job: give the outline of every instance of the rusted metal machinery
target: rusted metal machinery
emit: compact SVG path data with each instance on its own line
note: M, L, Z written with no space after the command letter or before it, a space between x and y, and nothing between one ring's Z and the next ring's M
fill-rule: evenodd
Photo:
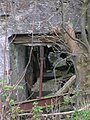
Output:
M39 89L39 98L43 97L42 96L42 86L43 74L43 68L44 56L44 47L42 46L40 46L40 76Z
M41 106L45 107L52 104L54 105L55 104L60 104L63 100L63 96L58 96L44 97L42 95L42 87L43 75L43 71L44 63L43 65L44 61L44 46L40 46L40 75L39 90L39 97L38 95L37 99L28 100L23 102L23 101L16 104L17 105L25 112L30 112L32 110L33 104L34 102L38 102L38 105Z
M24 101L17 103L15 104L21 107L20 108L24 110L25 111L31 111L31 110L33 106L33 102L38 102L38 105L43 106L54 104L61 103L63 100L63 96L59 96L43 97L42 94L42 86L44 71L44 69L45 65L44 67L45 60L44 55L45 51L43 50L45 50L45 46L50 45L52 45L52 42L48 41L49 38L50 40L55 42L59 40L58 39L54 34L54 36L50 35L45 37L42 36L44 35L34 35L34 39L33 46L36 46L34 47L38 46L40 49L39 48L40 52L40 60L39 58L40 62L40 72L36 71L39 73L40 73L39 88L39 96L35 97L37 98L35 99ZM23 38L21 35L17 35L14 41L13 42L14 44L18 44L31 47L32 45L32 35L23 35ZM10 39L12 39L11 37Z
M39 98L31 100L23 101L15 104L18 105L23 111L24 112L30 112L32 109L34 101L35 102L39 103L38 104L38 106L43 106L45 108L49 105L61 104L63 100L63 96L54 96L50 97Z

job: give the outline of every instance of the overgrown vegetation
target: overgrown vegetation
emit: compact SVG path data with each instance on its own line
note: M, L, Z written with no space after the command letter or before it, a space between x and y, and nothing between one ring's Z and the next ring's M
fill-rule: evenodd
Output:
M44 40L48 41L56 46L60 49L56 51L62 52L63 47L62 49L60 46L61 45L65 47L67 51L70 55L70 59L73 61L70 65L70 60L63 59L60 58L59 61L55 62L55 67L56 65L58 70L60 66L65 66L68 60L68 64L70 68L73 64L73 66L76 77L69 83L67 81L61 80L65 77L61 77L61 78L58 83L61 82L61 86L60 84L58 88L56 88L56 93L58 89L58 94L54 94L58 96L62 94L64 96L63 103L65 106L72 105L73 111L64 111L63 114L61 110L62 109L58 110L58 105L55 106L53 105L48 106L46 111L45 111L47 115L45 116L51 116L51 119L54 119L53 114L56 116L58 114L62 117L63 115L65 119L78 120L90 120L90 112L89 105L88 109L83 110L83 108L80 112L78 109L85 104L86 104L90 103L90 98L87 91L90 93L90 0L80 0L77 2L81 5L80 6L76 6L77 4L74 5L75 0L59 0L55 1L55 6L53 7L54 3L52 1L48 0L44 1L42 0L43 2L38 4L38 0L32 1L31 0L29 5L29 1L21 0L23 1L16 0L14 3L12 0L9 0L5 1L5 6L3 6L4 2L4 0L0 5L1 8L0 11L4 11L3 12L3 16L1 13L0 16L2 17L0 21L1 21L1 26L0 31L2 28L2 32L3 31L1 36L5 37L5 40L0 47L3 45L1 52L3 51L3 56L2 54L4 60L1 60L1 62L3 65L4 72L3 79L5 78L9 80L9 73L5 74L6 69L7 53L7 42L8 36L9 36L14 33L16 38L16 31L11 33L11 31L13 31L13 28L18 31L19 31L20 28L20 33L22 32L24 28L26 28L25 33L31 34L32 43L35 43L34 38L34 34L36 34L36 36L43 31L45 31L45 37L43 32L42 38L41 39L39 35L39 42L36 42L39 44L43 42L46 44ZM17 107L15 103L15 98L13 98L13 93L14 95L18 89L19 92L22 88L23 87L19 86L20 83L26 75L28 66L31 61L32 53L31 51L30 56L28 56L27 64L25 69L22 67L22 73L18 70L20 73L17 78L16 66L18 60L16 60L16 53L14 48L12 52L13 54L13 64L15 63L16 64L11 66L13 67L12 74L12 78L17 80L18 81L11 80L17 83L16 87L12 86L12 84L8 82L9 83L3 81L5 80L0 80L0 114L1 120L17 120L18 118L18 113L22 112L18 104ZM42 106L39 106L37 102L33 103L32 113L33 119L37 120L41 120L41 117L44 111ZM24 84L27 85L28 92L30 91L31 93L31 88L33 85L34 81L28 81L32 79L33 78L29 78L34 75L35 73L34 78L37 73L36 69L34 69L30 70L30 68L29 68L30 74L28 74L27 83L25 83L26 81L26 77L24 83ZM79 21L80 27L80 39L77 39L76 35L78 32L75 27L75 25L76 27ZM74 12L76 12L72 10L75 9L77 13L80 9L80 15L82 16L75 15L75 13L71 15ZM27 42L23 45L27 45L30 49L31 44L26 44L31 42L25 41ZM68 6L71 8L71 3L73 8L74 9L70 9L68 7L66 10L66 6ZM57 58L61 53L59 54L53 54ZM68 74L69 68L68 68L67 72L63 73L64 75ZM52 11L52 15L46 13L50 12L48 10ZM10 43L11 45L15 39L14 37ZM68 8L69 9L68 11L66 16L64 15ZM74 90L70 91L70 88L74 85L73 89ZM35 55L40 57L39 54L35 54ZM38 59L39 64L40 66L40 59ZM32 71L34 72L33 73L30 77L31 72ZM49 8L49 4L52 3L52 4ZM74 17L74 14L77 18L72 18ZM48 58L48 53L47 56L43 56ZM50 47L48 44L46 47ZM71 12L68 14L69 11L73 11ZM49 9L46 11L47 7ZM22 52L22 48L21 50L20 54ZM34 61L36 60L34 56ZM44 65L45 63L45 58L44 60ZM22 63L18 66L20 67ZM30 13L30 16L27 15ZM51 1L47 3L47 1ZM15 28L16 26L17 24L17 28ZM49 35L48 33L50 33L50 37ZM55 76L54 74L54 77L56 80ZM7 14L10 13L10 15ZM43 65L42 68L44 68ZM31 11L28 10L30 9ZM19 10L17 11L14 10ZM60 14L61 16L58 15ZM68 17L69 14L70 16ZM39 21L36 20L41 20ZM75 19L75 24L74 22ZM19 54L18 57L19 59ZM19 63L21 62L20 60ZM70 80L69 78L68 81ZM88 103L87 101L88 98ZM77 110L75 109L78 108ZM69 5L70 2L70 6ZM18 28L19 25L19 29Z
M35 107L32 108L33 118L36 120L41 120L40 116L43 112L43 107L38 105L38 102L34 102L33 105Z
M15 91L18 90L22 89L23 88L21 86L16 87L18 88L13 88L15 87L9 84L4 83L3 80L0 80L0 119L3 120L9 120L7 119L12 120L16 120L18 117L18 113L21 113L22 111L19 106L20 105L15 105L15 101L13 97L13 94L15 94Z
M71 116L71 120L90 120L90 109L88 109L81 111L77 111Z

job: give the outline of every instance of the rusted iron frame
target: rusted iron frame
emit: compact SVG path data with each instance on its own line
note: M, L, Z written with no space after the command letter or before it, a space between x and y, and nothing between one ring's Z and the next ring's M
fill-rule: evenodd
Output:
M26 101L19 102L14 105L21 107L19 108L23 110L23 113L27 112L31 112L33 107L34 107L33 103L35 102L39 103L36 105L41 106L44 108L46 108L50 105L62 104L64 100L64 96L62 95L58 96L44 97L39 99L35 99ZM90 96L90 93L88 93L89 94Z
M33 107L33 103L36 102L38 103L38 106L43 106L41 107L45 108L49 105L50 105L54 104L53 105L57 104L61 104L63 101L63 96L54 96L50 97L44 98L29 100L27 101L22 102L24 101L14 104L20 107L21 110L22 108L23 112L31 112L31 111Z
M43 97L42 96L42 87L43 75L43 69L44 57L44 46L40 46L40 75L39 88L39 98Z

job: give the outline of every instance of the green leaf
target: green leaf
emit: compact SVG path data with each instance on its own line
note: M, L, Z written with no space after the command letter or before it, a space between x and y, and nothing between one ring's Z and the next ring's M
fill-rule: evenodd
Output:
M13 105L14 104L14 100L12 98L9 103L11 105Z
M38 105L38 102L33 102L33 105Z
M7 93L3 93L4 98L5 97L9 95Z
M12 119L15 119L17 117L15 116L17 115L13 114L11 115Z

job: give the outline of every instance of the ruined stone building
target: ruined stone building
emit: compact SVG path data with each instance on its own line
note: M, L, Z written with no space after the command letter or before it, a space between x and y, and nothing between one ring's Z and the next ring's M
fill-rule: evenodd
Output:
M24 89L20 92L21 91L18 92L19 98L25 99L26 97L26 88L25 79L29 76L24 77L25 69L29 59L29 55L31 48L32 45L34 49L33 51L34 55L33 60L35 57L35 59L30 67L26 73L33 74L34 74L34 81L30 84L34 84L35 80L39 73L35 72L39 70L39 66L36 62L36 56L38 56L34 53L38 48L38 52L40 52L40 48L39 50L38 47L43 46L45 46L45 55L48 51L48 48L50 48L50 46L55 45L55 42L57 38L53 37L53 32L54 28L58 28L62 25L70 23L73 26L76 33L80 33L80 24L81 6L80 8L81 3L80 0L5 0L1 0L0 3L0 79L6 78L3 75L7 76L7 82L14 84L20 80L21 80L20 85L22 85L25 89ZM49 69L48 68L50 64L46 63L47 65L45 69ZM30 69L34 67L36 69ZM62 46L61 49L63 49ZM43 56L46 57L48 56Z

